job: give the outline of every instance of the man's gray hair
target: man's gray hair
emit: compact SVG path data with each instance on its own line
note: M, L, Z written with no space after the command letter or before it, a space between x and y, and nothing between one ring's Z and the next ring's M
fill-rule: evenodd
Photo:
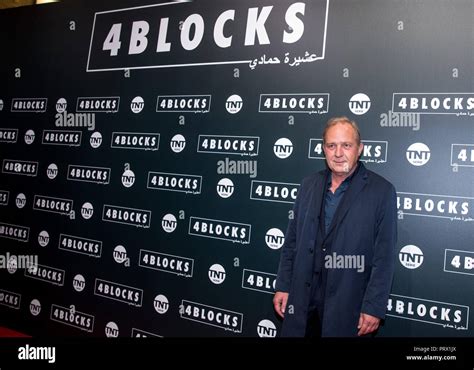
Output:
M323 134L323 143L327 142L326 141L326 135L328 130L333 126L340 123L345 124L349 124L354 130L356 134L356 140L358 145L360 145L361 141L360 131L359 130L358 126L355 121L351 120L347 117L346 116L342 116L340 117L334 117L328 120L324 129Z

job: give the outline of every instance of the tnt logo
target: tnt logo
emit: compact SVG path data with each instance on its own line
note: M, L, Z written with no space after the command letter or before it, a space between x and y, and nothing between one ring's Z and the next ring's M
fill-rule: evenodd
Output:
M105 331L106 337L113 338L117 338L119 334L119 329L116 323L111 321L112 322L108 322L105 327Z
M144 101L142 97L138 96L134 98L131 103L131 109L133 113L139 113L143 110L144 106Z
M371 106L371 102L370 98L366 95L362 93L358 93L358 94L353 95L349 102L349 108L353 114L359 115L363 115L364 114L369 110Z
M280 248L283 246L285 238L284 239L284 234L280 229L276 228L273 228L268 230L265 236L265 240L268 247L275 250Z
M217 285L221 284L225 279L226 278L226 274L225 270L222 265L218 264L214 264L209 268L208 272L208 276L211 282Z
M158 312L159 314L163 314L167 312L169 307L169 303L167 297L163 295L159 294L161 295L157 295L154 300L154 307L157 313Z
M38 236L38 242L41 247L44 247L48 245L50 239L49 235L47 231L44 230L40 232Z
M174 135L170 142L170 146L173 152L178 153L179 153L184 150L186 143L185 137L183 135L179 134L175 135Z
M135 175L133 171L129 169L128 169L123 172L121 179L123 186L128 188L132 186L134 186L133 185L135 181Z
M41 309L41 305L39 301L40 300L34 299L30 302L29 309L30 309L30 313L34 316L38 316L40 313Z
M85 286L85 279L81 274L77 274L73 279L73 287L77 292L81 292L84 290Z
M102 143L102 136L100 132L96 131L91 135L90 139L90 143L91 147L95 149L96 148L100 147L100 146Z
M292 153L293 151L293 147L292 143L289 139L285 138L279 138L275 143L273 149L274 149L274 153L277 157L281 159L285 159L289 157Z
M10 274L14 274L17 270L18 263L17 260L16 256L11 256L8 260L7 265L7 269Z
M47 168L47 177L50 179L55 179L58 174L58 168L56 164L55 163L51 163Z
M224 198L228 198L233 195L234 190L234 186L233 182L229 179L227 178L223 178L218 182L217 187L217 192L220 197Z
M227 100L225 105L227 110L230 114L234 114L238 113L241 109L243 105L243 103L242 98L238 95L231 95Z
M31 130L27 130L24 136L25 143L28 145L29 145L33 143L35 139L35 133L34 131L30 129Z
M117 245L114 249L113 253L113 257L116 263L121 264L126 261L127 261L127 252L125 248L121 245Z
M88 202L87 202L83 204L81 208L81 214L84 219L90 219L93 215L94 210L92 204Z
M65 98L60 98L56 103L56 109L57 113L63 113L67 108L67 102Z
M257 325L257 332L260 338L261 337L268 338L272 338L276 337L277 332L275 324L271 321L266 319L260 321Z
M162 220L161 224L164 231L168 233L171 233L176 229L177 225L177 221L174 215L172 214L166 214L162 219Z
M24 208L24 207L26 204L26 197L23 193L19 193L16 198L16 206L20 209Z
M30 274L36 274L38 271L38 265L36 264L29 264L27 269Z
M430 157L430 150L428 146L423 143L414 143L409 146L406 152L406 158L412 165L417 166L423 166L429 161Z
M414 245L406 245L400 250L399 255L399 260L401 264L405 267L409 269L415 269L419 267L423 262L424 257L423 253L421 249Z

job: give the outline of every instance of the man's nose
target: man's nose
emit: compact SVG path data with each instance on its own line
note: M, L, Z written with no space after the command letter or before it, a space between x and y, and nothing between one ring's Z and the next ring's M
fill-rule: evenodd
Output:
M343 154L342 146L340 145L338 145L336 146L335 155L338 157L342 156Z

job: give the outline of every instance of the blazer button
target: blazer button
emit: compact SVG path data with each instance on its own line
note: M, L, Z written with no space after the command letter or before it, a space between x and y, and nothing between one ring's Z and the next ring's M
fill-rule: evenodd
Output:
M309 251L312 255L313 251L313 248L309 248Z
M310 287L312 285L308 282L305 283L306 287Z
M325 252L326 250L326 248L323 248L322 251Z

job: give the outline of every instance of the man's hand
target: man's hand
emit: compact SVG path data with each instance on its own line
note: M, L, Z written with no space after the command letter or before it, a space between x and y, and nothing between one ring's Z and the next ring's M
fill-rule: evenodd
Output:
M278 315L282 317L283 319L288 299L289 293L285 292L276 292L273 299L274 308Z
M377 330L379 326L380 320L379 318L366 314L362 313L360 315L358 327L357 328L359 329L358 336L360 336L371 333Z

